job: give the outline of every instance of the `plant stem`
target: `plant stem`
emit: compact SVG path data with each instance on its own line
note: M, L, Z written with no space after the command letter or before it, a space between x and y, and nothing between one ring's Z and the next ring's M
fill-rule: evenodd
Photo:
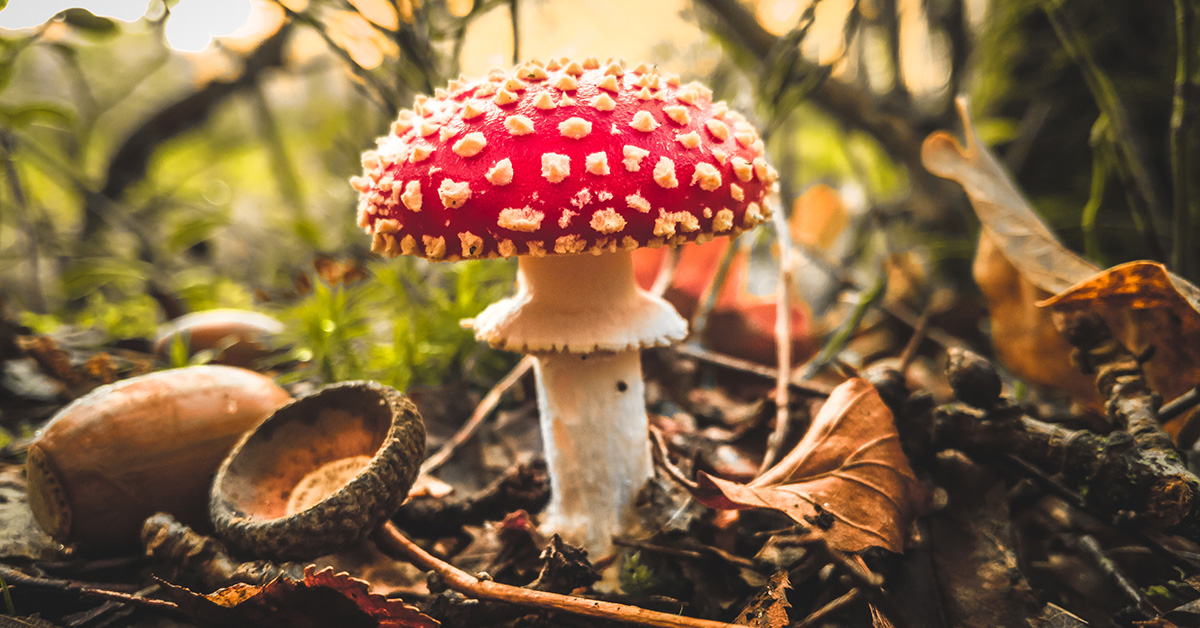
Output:
M1196 0L1176 0L1177 65L1169 136L1174 218L1174 241L1171 262L1175 271L1188 277L1195 278L1191 248L1191 236L1196 200L1193 193L1197 153L1200 149L1196 136L1196 123L1200 106L1200 3Z
M1066 52L1078 65L1082 75L1101 113L1108 117L1117 160L1117 172L1125 181L1131 206L1140 222L1152 255L1165 260L1159 238L1162 221L1161 203L1130 122L1129 117L1111 80L1099 66L1085 37L1062 8L1063 0L1041 0L1041 6Z

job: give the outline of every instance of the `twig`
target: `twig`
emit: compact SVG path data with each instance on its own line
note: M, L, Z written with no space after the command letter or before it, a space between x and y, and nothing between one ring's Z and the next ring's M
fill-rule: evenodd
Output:
M1169 137L1173 199L1174 227L1174 241L1171 261L1175 271L1189 277L1195 277L1191 252L1192 214L1199 211L1193 196L1195 172L1193 161L1200 149L1200 143L1197 139L1197 120L1200 115L1200 30L1200 3L1195 0L1175 0L1176 13L1177 63Z
M812 534L813 540L811 544L816 546L817 551L829 561L840 567L867 594L871 600L887 618L895 628L908 628L908 624L904 617L890 600L882 587L884 580L882 576L873 572L866 567L861 558L847 554L828 545L824 537L818 534Z
M807 616L804 620L794 625L794 628L806 628L817 625L827 617L848 606L862 597L862 589L854 588L845 594L833 600Z
M1159 239L1160 227L1163 223L1161 205L1153 181L1146 168L1146 162L1131 126L1128 115L1111 80L1103 71L1094 57L1086 39L1063 9L1063 0L1041 0L1040 4L1065 50L1076 62L1098 108L1108 118L1117 159L1121 167L1117 168L1118 174L1127 179L1127 187L1132 208L1141 221L1150 251L1161 260L1163 252Z
M778 375L776 369L753 362L725 354L712 351L694 343L686 343L671 346L668 350L685 356L694 359L734 371L768 380L778 380ZM832 387L811 381L801 382L792 381L788 384L796 391L817 396L827 396L833 391Z
M790 431L790 414L789 385L792 362L791 313L790 287L793 279L794 269L789 227L783 211L775 211L772 217L779 249L779 264L776 291L777 296L775 330L777 369L774 399L776 406L775 426L767 441L766 449L758 471L758 476L773 466L780 457Z
M1196 406L1200 401L1200 387L1196 387L1191 389L1162 406L1158 413L1159 421L1165 423L1181 415Z
M988 457L1015 455L1052 474L1060 474L1065 481L1087 496L1085 509L1108 519L1122 512L1138 513L1138 519L1165 532L1200 541L1200 511L1193 496L1200 492L1200 482L1182 466L1168 466L1140 449L1127 433L1119 431L1103 436L1082 430L1073 430L1021 415L1019 408L1005 406L991 410L985 415L960 404L948 404L937 409L936 434L941 445L960 449L973 456Z
M159 610L178 612L179 606L172 602L147 598L127 593L99 588L83 583L75 581L32 576L6 566L0 565L0 577L10 586L23 586L35 589L69 592L85 594L111 600Z
M690 337L695 338L702 338L709 317L715 306L726 280L734 258L740 246L740 235L729 240L719 262L713 278L698 299L697 307L690 320Z
M281 8L290 19L300 22L312 28L323 40L329 49L367 86L375 104L388 115L392 114L399 108L398 99L375 75L358 64L351 56L348 51L335 42L325 26L307 13L297 11L291 8L282 0L271 0Z
M665 252L662 264L649 291L654 296L663 296L671 284L674 278L680 256L680 247L668 247Z
M1116 530L1127 537L1149 549L1152 553L1186 573L1196 572L1198 564L1182 552L1166 548L1157 540L1133 526L1119 524L1123 522L1097 516L1089 510L1086 500L1075 491L1041 469L1025 460L1006 453L1001 458L1011 469L1035 481L1052 494L1057 496L1079 511L1079 516Z
M659 612L628 605L513 586L475 577L433 556L407 538L392 523L386 522L377 537L383 547L404 557L418 567L437 573L450 588L470 597L510 603L550 611L557 611L639 625L669 628L675 627L706 628L735 628L733 624Z
M732 565L749 569L755 569L755 565L752 560L732 554L719 548L705 545L703 551L671 547L654 544L648 542L630 538L617 536L612 538L615 545L684 558L688 558L704 560L714 556Z
M484 421L496 407L503 395L517 383L532 367L536 359L532 356L526 356L485 395L470 417L448 442L443 445L438 451L426 459L421 467L420 473L427 476L445 463L453 455L455 451L475 434Z
M913 331L908 342L899 356L897 369L900 373L904 373L915 357L918 349L925 338L929 329L929 324L935 309L935 302L932 298L926 305L913 327Z
M699 488L699 484L687 477L676 465L669 460L667 444L661 431L652 425L649 429L652 444L654 445L651 449L653 459L668 476L691 493L695 493Z
M1107 556L1097 540L1091 535L1085 534L1078 538L1078 545L1096 564L1104 575L1132 601L1139 611L1147 618L1158 617L1160 613L1140 591L1125 575L1121 568Z

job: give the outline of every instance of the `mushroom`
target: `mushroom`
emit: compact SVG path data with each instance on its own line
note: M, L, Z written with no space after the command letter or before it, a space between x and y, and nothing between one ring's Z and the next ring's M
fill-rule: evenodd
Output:
M543 64L533 60L511 71L496 69L480 80L457 79L431 97L418 95L412 109L400 111L389 132L362 156L363 174L350 180L359 194L358 225L373 237L372 249L385 256L418 255L434 261L518 256L517 294L489 306L473 322L475 335L495 347L535 355L538 405L551 487L551 500L542 516L542 526L600 556L611 551L611 538L630 524L635 494L653 474L639 350L682 340L688 326L667 302L638 288L632 271L631 250L735 235L767 220L763 200L778 177L765 160L763 143L751 123L721 102L713 103L711 89L643 65L629 70L623 61L560 59Z

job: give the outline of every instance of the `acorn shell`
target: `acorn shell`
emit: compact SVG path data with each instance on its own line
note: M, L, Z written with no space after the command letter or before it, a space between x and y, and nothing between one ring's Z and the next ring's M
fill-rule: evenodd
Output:
M206 527L205 505L214 472L242 434L292 398L269 378L249 370L226 366L204 365L156 372L100 387L65 407L48 423L28 449L26 465L30 506L38 523L57 541L95 548L115 548L135 545L144 519L158 511L169 512L185 523Z
M251 555L275 559L306 559L329 553L372 532L398 509L416 478L425 450L425 426L415 406L400 392L372 381L353 381L334 384L284 406L243 438L221 465L213 484L209 509L217 532L231 548Z

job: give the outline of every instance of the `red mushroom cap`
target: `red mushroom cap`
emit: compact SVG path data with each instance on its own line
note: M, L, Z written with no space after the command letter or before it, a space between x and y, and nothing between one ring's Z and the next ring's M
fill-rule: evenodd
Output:
M696 82L681 86L677 77L642 66L627 71L623 62L573 61L565 59L544 64L529 62L512 73L494 69L484 80L453 81L433 97L419 96L412 110L403 110L377 148L363 154L364 176L351 179L359 193L358 224L374 237L372 249L388 257L407 253L435 260L612 251L704 240L752 228L767 218L762 202L778 176L765 160L763 143L752 125L722 102L712 103L710 90Z

